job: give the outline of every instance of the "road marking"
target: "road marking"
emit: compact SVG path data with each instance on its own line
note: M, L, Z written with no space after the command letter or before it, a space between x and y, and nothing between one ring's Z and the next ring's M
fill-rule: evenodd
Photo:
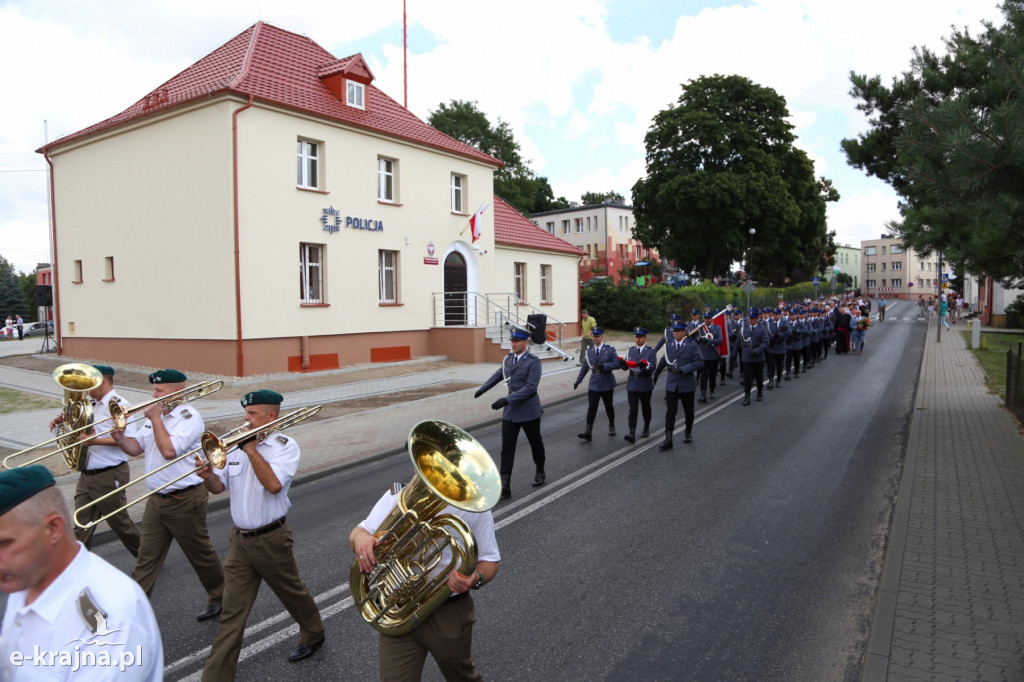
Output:
M652 431L652 441L642 446L628 445L606 455L600 459L547 486L547 490L540 489L503 507L495 513L495 532L533 513L609 471L655 448L658 443L656 436L665 430ZM292 623L244 646L239 657L239 663L268 649L298 634L298 624ZM205 661L210 652L210 647L205 647L164 666L165 675L181 668ZM275 615L245 628L244 640L276 625L291 616L285 611L280 611ZM320 613L323 621L354 606L353 596L346 596L336 603L321 608ZM694 418L695 425L719 412L740 399L740 394L719 403ZM347 582L313 597L318 604L349 591ZM198 682L202 675L202 669L180 679L186 682Z

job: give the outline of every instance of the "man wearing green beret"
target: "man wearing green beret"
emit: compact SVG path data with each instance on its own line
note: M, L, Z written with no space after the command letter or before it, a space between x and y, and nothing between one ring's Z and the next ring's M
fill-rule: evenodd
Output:
M160 631L148 599L139 586L118 569L94 554L74 539L70 516L62 494L48 470L38 465L0 471L0 590L8 595L2 625L3 636L0 640L0 678L6 682L85 679L142 682L162 679L164 660Z
M89 523L126 505L126 494L123 489L130 480L128 457L117 444L113 437L107 436L90 439L85 468L80 475L76 488L74 499L75 508L79 509L115 490L120 490L120 494L112 495L99 504L87 507L79 517L79 522L89 527L74 529L76 538L89 549L96 526ZM93 422L100 431L110 427L110 403L115 402L125 409L130 404L116 393L113 386L114 368L103 365L95 365L104 381L88 393L95 402L93 409ZM141 532L130 517L127 508L107 518L108 524L132 555L137 558L139 552ZM134 425L129 425L125 434L133 438L136 431ZM63 419L61 415L50 424L51 429Z
M147 499L141 526L142 536L133 577L150 597L172 541L176 541L195 571L207 593L207 607L196 616L200 623L220 615L224 581L224 575L220 559L210 541L206 514L208 494L201 478L195 473L192 458L181 458L184 454L199 448L205 424L198 412L180 400L166 405L162 400L151 405L143 412L146 419L133 438L117 430L111 434L122 450L132 456L145 455L145 469L147 474L178 458L177 463L145 479L149 490L160 490ZM185 388L186 376L178 370L166 369L152 373L149 378L155 398L161 398Z
M229 535L229 548L225 561L225 582L223 611L202 679L217 682L235 679L246 621L258 594L261 582L265 581L299 625L300 642L288 660L296 662L312 656L324 642L324 627L317 605L299 574L292 548L293 534L285 519L290 505L288 492L298 466L300 452L296 441L285 434L264 429L228 452L223 469L212 469L204 459L196 458L196 465L208 491L214 494L230 491L230 510L234 526ZM241 401L248 430L257 431L278 418L283 397L278 393L266 389L245 394Z

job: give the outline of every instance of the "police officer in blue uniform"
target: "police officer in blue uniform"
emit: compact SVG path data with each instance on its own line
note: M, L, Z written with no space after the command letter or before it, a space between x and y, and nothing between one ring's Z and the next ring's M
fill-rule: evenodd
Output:
M634 331L636 344L628 349L622 361L623 368L628 372L627 387L627 397L629 406L628 419L629 433L624 438L627 442L634 443L637 420L638 406L642 409L643 425L642 438L648 437L651 418L651 406L650 401L654 386L653 373L657 364L657 354L653 349L646 345L647 329L638 326Z
M541 434L541 416L543 411L537 391L541 375L541 360L527 350L529 336L525 330L515 329L510 334L511 351L503 360L502 365L474 394L475 399L503 380L508 386L508 394L492 403L492 409L502 409L502 442L500 472L502 487L500 497L505 500L511 497L510 481L513 468L517 441L520 429L524 431L530 444L535 468L534 488L544 484L546 479L545 468L545 450Z
M748 311L748 320L741 328L739 332L740 340L740 359L743 377L744 399L741 405L746 406L750 404L750 394L755 378L757 383L757 391L756 400L760 402L763 398L763 385L764 353L768 346L768 335L763 325L758 322L759 314L758 309L752 308Z
M664 371L668 372L666 383L666 402L665 439L659 446L659 450L666 451L673 448L673 434L679 402L683 405L685 424L684 443L692 443L692 430L694 419L694 396L697 384L695 373L703 367L704 362L696 343L688 340L685 325L678 323L673 326L673 341L666 344L666 352L659 362L654 378L655 384L659 375Z
M656 353L668 342L673 341L672 326L681 321L680 315L676 314L672 314L670 320L670 324L664 331L659 340L653 349Z
M803 325L799 318L799 308L792 308L788 319L790 327L790 336L787 346L786 366L785 371L784 380L789 380L791 368L795 379L800 379L800 367L804 338Z
M739 307L733 310L733 318L727 322L727 329L730 352L728 371L727 375L729 379L734 379L734 370L738 367L739 359L739 330L742 326L743 322L742 318L743 314Z
M703 328L694 335L700 351L704 364L700 374L700 389L701 395L698 403L705 404L709 398L708 391L710 385L710 400L715 398L716 381L720 358L719 349L722 343L721 328L711 322L715 314L710 310L705 310Z
M578 434L579 438L589 442L592 437L592 429L599 403L603 402L609 423L608 436L614 436L616 432L614 422L613 391L617 383L613 372L621 366L615 348L603 342L604 333L602 328L596 326L592 331L594 347L588 348L583 358L583 364L574 386L576 390L589 371L591 375L588 386L588 406L585 431Z
M768 334L769 342L766 354L767 373L768 377L767 390L773 390L773 385L780 389L787 351L787 343L790 333L789 325L787 321L781 319L781 309L776 308L772 312L772 317L767 320L765 324Z

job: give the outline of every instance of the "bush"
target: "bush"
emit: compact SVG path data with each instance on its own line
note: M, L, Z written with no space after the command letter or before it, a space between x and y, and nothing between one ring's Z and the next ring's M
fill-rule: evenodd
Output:
M1017 297L1013 302L1006 306L1005 310L1007 327L1014 328L1020 328L1024 327L1024 295Z

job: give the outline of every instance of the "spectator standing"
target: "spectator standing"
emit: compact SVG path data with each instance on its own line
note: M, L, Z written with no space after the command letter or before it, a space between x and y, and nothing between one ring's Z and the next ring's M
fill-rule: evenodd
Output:
M581 321L581 345L576 365L580 367L583 363L587 349L593 347L594 343L592 339L592 330L597 324L596 319L590 316L587 310L583 309L581 312L582 323Z
M24 321L19 313L16 317L15 324L19 340L23 340L24 326Z

